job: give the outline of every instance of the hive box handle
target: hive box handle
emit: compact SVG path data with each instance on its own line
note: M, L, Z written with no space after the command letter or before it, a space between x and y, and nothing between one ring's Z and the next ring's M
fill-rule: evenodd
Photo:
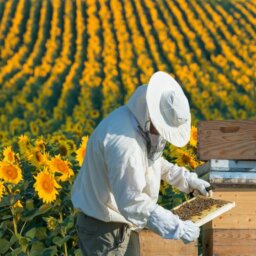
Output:
M241 127L235 126L231 127L220 127L220 131L224 133L233 133L237 132L240 128Z

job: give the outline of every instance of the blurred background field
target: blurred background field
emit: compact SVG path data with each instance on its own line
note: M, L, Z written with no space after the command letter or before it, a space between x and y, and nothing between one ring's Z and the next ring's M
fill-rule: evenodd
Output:
M242 119L256 119L256 2L252 0L204 0L52 0L0 0L0 201L0 254L10 255L79 255L74 227L74 213L70 200L70 191L75 174L79 171L86 149L87 140L99 121L118 106L125 104L137 86L147 83L153 72L160 70L170 73L179 81L190 101L192 115L193 131L189 145L182 149L176 149L169 146L165 149L165 157L192 170L201 163L196 159L196 127L199 120ZM184 195L162 183L159 202L168 208L185 199Z

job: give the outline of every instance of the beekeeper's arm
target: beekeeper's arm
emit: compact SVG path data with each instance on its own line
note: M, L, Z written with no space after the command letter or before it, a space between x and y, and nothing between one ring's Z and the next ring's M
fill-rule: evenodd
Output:
M161 167L162 179L171 185L177 188L181 191L186 193L190 193L194 190L198 190L201 194L208 196L209 195L206 189L206 188L210 186L211 185L207 182L203 180L198 178L197 174L189 171L184 167L180 167L175 164L173 164L169 162L163 158L162 158L158 160L161 161Z
M192 241L198 238L199 234L199 228L190 221L181 221L178 216L174 215L171 211L167 210L153 202L152 199L143 191L146 185L145 176L145 171L146 167L143 162L144 154L134 140L121 140L123 141L112 142L104 151L106 162L108 169L108 179L120 213L130 222L140 228L147 227L165 238L172 239L181 239L188 242ZM122 147L122 145L129 145L129 147Z

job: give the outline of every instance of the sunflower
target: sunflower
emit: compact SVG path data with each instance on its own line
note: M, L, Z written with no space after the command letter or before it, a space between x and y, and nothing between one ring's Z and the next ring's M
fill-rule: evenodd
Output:
M66 140L67 145L68 145L71 152L74 152L76 150L76 146L73 140L71 138L70 140Z
M40 199L45 203L50 203L56 200L57 195L59 194L57 189L61 188L61 187L56 181L53 175L54 174L51 174L47 168L44 168L44 170L38 173L36 177L35 175L34 177L36 181L34 184L35 191L37 192Z
M21 120L19 126L19 127L21 130L25 130L27 127L27 122L26 122L23 120Z
M49 161L49 166L52 172L56 172L61 174L62 175L57 178L61 181L65 181L69 179L70 177L74 175L74 174L73 170L69 167L70 165L71 164L67 161L62 160L60 155L57 155Z
M46 117L47 112L46 111L45 109L40 109L38 113L39 113L40 117Z
M50 230L55 230L58 224L58 220L55 218L51 216L47 218L45 218L45 220L47 224L47 228Z
M24 135L22 135L17 138L19 139L18 142L20 151L22 155L25 155L29 149L30 148L29 144L29 140L28 136Z
M95 110L91 110L89 113L90 116L94 119L98 118L99 116L99 111L98 111L94 109Z
M27 135L22 135L18 137L19 141L19 143L27 144L29 141L29 139Z
M32 165L37 166L37 167L42 166L46 164L49 158L49 154L47 153L43 153L35 147L34 149L30 151L27 155L27 159Z
M198 146L197 145L197 129L194 125L193 127L192 125L191 130L190 143L189 141L190 145L192 145L194 147Z
M30 130L33 135L38 135L39 131L39 127L37 123L35 122L30 122L29 127L30 125Z
M77 123L74 127L74 132L79 135L81 135L83 131L83 126L81 124Z
M18 165L14 165L14 164L2 161L1 163L0 161L0 179L1 177L4 181L9 182L14 184L18 184L23 178L22 176L22 172Z
M59 147L58 145L59 151L61 156L66 156L70 154L70 146L68 142L64 140L61 140L59 143Z
M45 151L46 142L45 141L43 138L44 137L39 137L35 142L36 148L38 148L40 150Z
M14 118L10 123L9 128L9 130L13 135L16 131L17 133L17 131L20 126L20 119L18 118Z
M177 152L177 158L176 163L181 166L183 166L185 165L192 168L193 169L200 165L201 163L201 162L196 160L195 155L192 153L190 153L180 149L178 149Z
M2 181L0 181L0 201L1 201L5 191L5 187Z
M189 165L189 164L191 160L191 155L187 152L183 150L179 149L177 151L177 158L176 163L181 166L185 165Z
M79 163L80 166L82 166L82 165L86 151L87 143L89 138L87 137L89 136L83 136L82 138L82 142L79 149L77 150L76 151L76 159Z
M15 161L15 154L12 149L11 146L9 146L5 148L3 152L4 158L3 160L7 162L14 163Z

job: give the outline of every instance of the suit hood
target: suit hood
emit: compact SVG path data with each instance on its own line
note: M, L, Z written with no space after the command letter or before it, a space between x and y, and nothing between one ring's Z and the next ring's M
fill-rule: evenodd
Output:
M138 87L137 88L130 98L127 104L127 105L129 109L133 114L143 130L146 131L146 125L149 120L149 114L146 99L147 85L142 85Z

